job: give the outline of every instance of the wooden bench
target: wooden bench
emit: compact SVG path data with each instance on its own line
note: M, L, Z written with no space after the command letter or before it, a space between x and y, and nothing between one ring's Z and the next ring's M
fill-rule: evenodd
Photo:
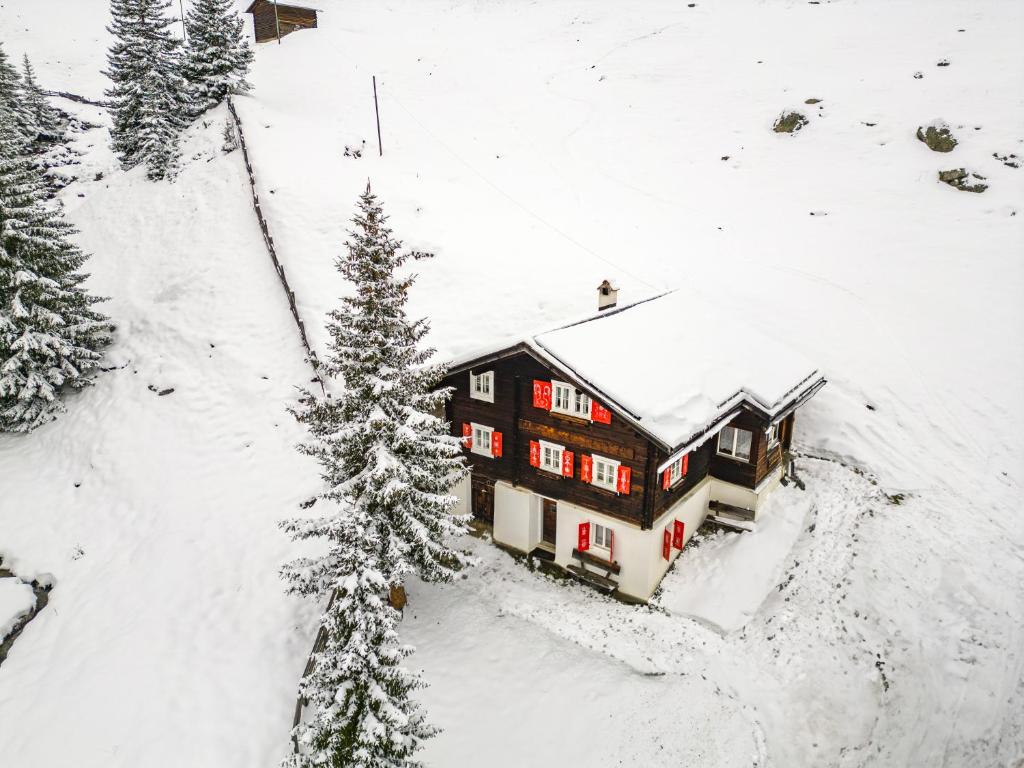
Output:
M567 570L583 582L598 589L603 592L609 594L617 589L619 583L610 577L620 574L621 566L616 562L611 562L575 548L571 551L573 559L579 561L579 565L571 564L567 566ZM587 568L588 565L603 571L603 574Z
M745 521L753 521L755 516L755 511L749 509L732 505L722 502L713 500L709 502L709 509L714 512Z

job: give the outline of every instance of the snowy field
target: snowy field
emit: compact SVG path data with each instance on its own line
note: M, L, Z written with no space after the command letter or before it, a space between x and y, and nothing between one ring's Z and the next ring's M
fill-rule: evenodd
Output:
M831 383L799 414L796 437L808 490L780 489L757 535L709 537L679 558L652 607L630 607L531 570L485 542L468 539L481 565L448 587L413 585L402 631L431 686L421 696L442 733L423 753L430 766L928 766L1017 767L1024 756L1024 535L1021 523L1024 411L1024 174L992 156L1024 153L1024 5L1017 2L652 2L320 1L320 27L258 48L253 95L238 100L270 224L315 346L325 343L319 323L345 289L331 267L359 192L370 178L401 239L438 255L421 269L412 309L433 319L433 341L446 356L590 312L601 279L617 280L626 302L676 287L702 291L729 313L778 336L824 370ZM318 490L317 468L291 448L302 434L285 411L310 373L254 219L240 155L219 153L223 108L189 131L182 175L170 186L118 171L101 128L81 136L79 179L62 193L119 336L97 386L71 399L69 415L27 437L0 436L0 556L22 579L53 573L49 605L29 624L0 668L0 765L21 768L272 766L285 754L296 683L311 642L317 609L285 595L275 571L296 550L274 525ZM0 36L10 57L32 56L43 86L101 97L106 36L105 0L2 0ZM930 152L913 132L938 117L949 123L961 144L949 155ZM958 166L986 175L989 189L977 196L937 183L937 171ZM784 109L801 109L810 123L794 136L770 130ZM384 155L378 158L370 76L380 89ZM361 159L342 155L365 140Z

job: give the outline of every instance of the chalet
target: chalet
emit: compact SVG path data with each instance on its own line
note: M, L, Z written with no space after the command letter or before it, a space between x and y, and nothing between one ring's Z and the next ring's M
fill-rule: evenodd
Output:
M710 514L753 526L766 495L779 484L793 435L795 411L827 383L821 373L804 358L736 315L736 304L724 298L716 304L676 292L618 309L608 284L599 288L599 313L588 319L453 361L444 383L455 390L445 409L455 435L461 437L472 472L457 489L462 510L493 527L493 538L501 545L551 561L593 584L633 599L648 600L677 554Z
M256 43L278 39L297 30L317 27L317 9L290 4L278 3L273 0L254 0L245 11L253 16Z

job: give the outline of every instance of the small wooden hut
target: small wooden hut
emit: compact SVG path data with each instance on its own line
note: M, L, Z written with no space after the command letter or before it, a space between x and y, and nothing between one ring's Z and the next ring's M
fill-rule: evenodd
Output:
M253 14L256 43L275 40L297 30L317 27L317 9L289 4L278 3L271 0L254 0L245 12Z

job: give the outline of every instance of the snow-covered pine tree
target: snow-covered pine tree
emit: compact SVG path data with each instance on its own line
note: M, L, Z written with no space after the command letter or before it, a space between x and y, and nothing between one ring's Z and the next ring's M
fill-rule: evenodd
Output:
M45 142L55 142L60 140L62 134L61 117L57 110L49 104L36 79L34 69L26 53L23 59L23 69L22 73L23 83L24 104L32 116L38 131L37 138Z
M396 628L400 614L387 603L388 583L379 566L382 530L366 506L351 506L343 487L324 494L332 512L320 520L293 521L284 526L296 539L327 538L330 547L326 556L317 560L305 559L291 563L285 572L293 592L304 595L334 595L320 623L325 643L311 656L315 667L300 683L300 692L312 714L291 733L298 750L283 762L289 768L413 768L420 764L413 759L422 742L438 732L427 724L419 704L409 695L424 685L421 679L401 664L413 649L399 644Z
M398 647L394 628L399 615L388 603L389 592L413 572L428 581L448 581L467 560L448 540L464 530L465 518L455 514L456 499L449 491L467 472L459 442L438 415L451 391L435 389L443 376L443 367L427 364L434 351L419 346L429 328L425 320L409 321L404 310L415 277L397 274L409 258L422 258L428 254L401 251L401 243L393 238L382 209L368 186L361 198L346 254L337 260L337 267L355 289L330 316L331 356L323 371L341 388L337 398L317 398L305 391L306 406L295 414L311 436L300 449L319 460L327 489L320 497L329 511L321 519L288 521L283 526L297 539L325 539L329 552L320 558L302 558L286 565L281 572L294 593L332 599L321 621L326 646L314 654L315 669L302 682L301 693L317 709L310 720L299 725L294 734L302 749L285 763L294 766L411 767L419 742L435 733L407 695L423 683L400 667L401 659L412 651Z
M187 121L188 104L187 85L180 73L180 41L173 36L170 28L174 21L168 14L171 0L111 0L112 23L107 30L116 37L108 53L108 68L105 72L114 85L105 94L111 102L112 127L111 132L113 148L126 169L144 163L147 168L147 178L157 180L173 176L179 155L178 138Z
M35 140L39 132L39 128L29 108L26 103L24 90L19 73L11 63L0 43L0 110L4 109L8 111L21 138L26 142L31 142Z
M88 375L101 360L99 349L109 342L112 329L109 320L92 307L103 299L90 295L81 285L87 276L79 272L87 257L70 239L74 232L59 210L47 205L44 179L27 154L25 142L9 109L0 108L0 431L27 432L51 420L65 409L59 394L64 386L79 388L92 383Z
M368 186L361 198L345 254L337 260L337 268L354 288L354 294L342 299L342 306L330 314L328 329L332 339L324 372L342 383L339 397L298 415L317 440L304 448L329 468L328 485L345 488L352 505L365 506L380 529L385 574L390 586L402 586L406 574L414 572L427 581L447 581L467 562L462 554L450 545L450 537L464 533L467 518L454 514L457 499L449 492L467 471L459 440L450 436L448 425L439 416L451 391L436 388L444 374L443 366L427 364L435 350L420 346L430 327L425 319L411 321L404 311L415 276L397 274L408 260L426 258L430 254L401 251L402 243L393 237L382 208Z
M222 102L228 95L247 91L252 88L245 78L253 59L253 52L244 33L242 20L237 11L233 0L195 0L186 17L187 41L183 67L183 73L189 85L193 114L197 115Z

